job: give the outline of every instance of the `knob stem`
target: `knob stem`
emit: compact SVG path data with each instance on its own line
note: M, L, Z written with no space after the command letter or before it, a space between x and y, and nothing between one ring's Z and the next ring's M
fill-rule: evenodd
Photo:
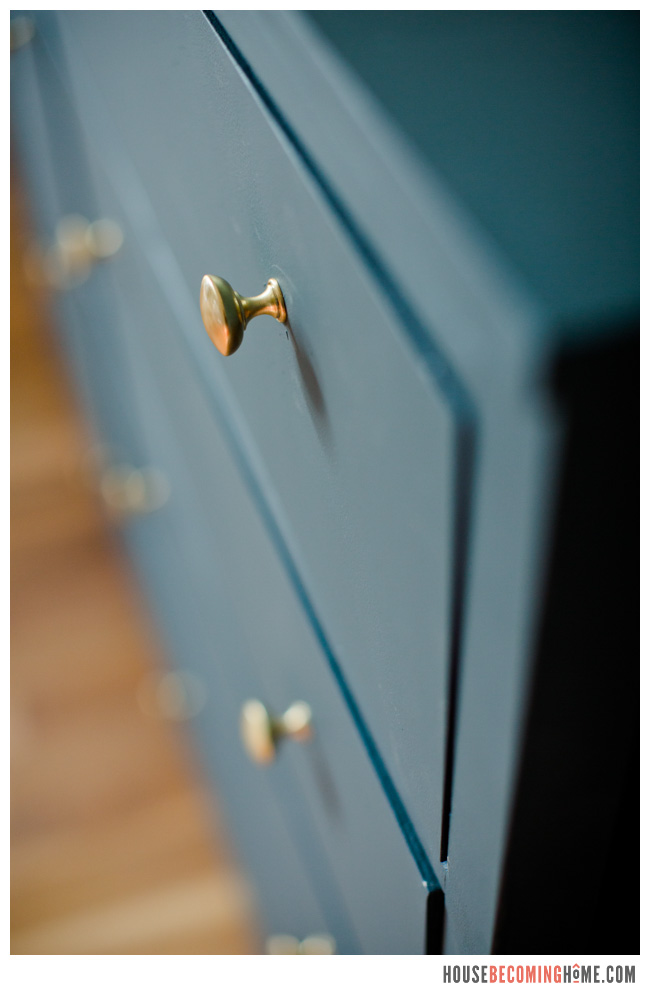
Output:
M252 297L244 297L237 294L244 317L244 328L252 319L261 315L268 315L285 324L287 315L283 297L277 280L270 278L264 291L259 295Z
M308 740L312 734L311 722L312 718L311 708L306 702L296 701L279 717L272 720L274 739L288 738L298 741Z
M271 715L263 703L255 698L244 702L240 717L240 731L243 744L250 758L259 765L268 765L274 761L278 743L285 739L303 742L312 737L312 714L310 706L306 702L296 701L281 715Z

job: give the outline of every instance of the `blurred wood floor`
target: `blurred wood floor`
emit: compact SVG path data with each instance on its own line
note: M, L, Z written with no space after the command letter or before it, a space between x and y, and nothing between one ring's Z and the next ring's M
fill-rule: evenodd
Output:
M60 363L50 322L49 300L25 284L21 262L27 238L25 203L12 166L11 231L11 506L12 574L11 953L156 953L195 954L256 953L260 951L250 890L233 861L200 778L182 727L144 714L137 704L137 690L161 672L161 656L119 544L108 526L89 477L86 455L90 445Z

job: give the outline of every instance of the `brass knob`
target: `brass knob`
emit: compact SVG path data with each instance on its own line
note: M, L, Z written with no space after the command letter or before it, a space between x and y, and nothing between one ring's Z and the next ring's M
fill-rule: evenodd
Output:
M214 275L205 275L202 280L200 294L200 310L206 330L216 348L225 356L232 355L242 343L244 332L249 322L255 317L266 314L285 324L288 319L283 295L277 280L270 278L263 293L257 296L248 298L237 293L226 280Z
M262 702L254 699L244 702L240 717L240 732L242 741L247 753L254 762L261 765L268 765L275 759L277 743L286 738L298 741L306 741L312 737L311 721L312 717L311 708L306 702L296 701L279 717L271 716Z
M92 222L80 215L67 215L60 220L57 226L53 244L47 248L33 247L26 259L27 275L36 283L43 284L57 290L65 290L78 286L86 280L95 264L114 256L123 244L123 233L118 224L110 219L102 218Z
M268 938L266 944L266 953L270 955L331 955L336 953L336 944L334 938L328 934L316 934L306 937L302 942L290 935L277 934Z
M129 465L111 466L102 474L100 488L105 505L111 517L121 519L152 512L163 506L169 497L170 488L165 476L153 467L136 468Z

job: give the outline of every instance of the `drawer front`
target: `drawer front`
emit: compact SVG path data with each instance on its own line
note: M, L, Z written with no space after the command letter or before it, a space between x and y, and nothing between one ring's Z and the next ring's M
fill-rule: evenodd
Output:
M322 846L315 842L308 812L294 801L288 808L260 770L250 764L238 742L240 703L256 691L246 668L246 647L232 621L228 594L206 542L193 485L175 443L161 403L146 370L140 369L137 417L141 418L144 461L162 471L171 485L169 502L156 512L127 524L123 534L165 644L171 664L199 680L206 693L206 705L192 723L204 773L215 788L224 820L258 898L264 935L287 934L299 937L327 933L334 935L340 953L358 953L358 948L343 901L331 883ZM127 331L138 332L132 318L123 324ZM134 362L139 363L137 348L130 353ZM284 792L291 800L296 793Z
M129 291L123 317L138 391L136 415L147 459L168 477L172 495L169 505L129 530L129 542L157 608L175 659L186 667L188 656L207 684L215 704L208 707L198 727L208 763L213 766L228 810L242 815L235 831L249 848L260 847L265 860L280 866L283 858L265 841L267 810L279 810L321 904L328 931L334 935L342 953L421 953L424 948L427 890L303 610L298 603L232 455L217 426L213 410L196 383L165 306L155 307L155 286L145 260L127 248L120 263L142 290L142 311L134 311ZM262 699L272 712L280 713L294 700L307 700L314 711L314 740L308 743L281 745L275 765L260 770L245 756L238 740L239 715L245 700ZM269 877L258 857L252 864L263 881ZM264 897L273 912L275 900L268 887ZM116 286L124 286L116 264Z
M76 98L85 123L111 173L157 271L160 292L191 302L178 332L199 364L205 387L227 413L265 505L271 531L308 610L373 755L380 755L389 792L403 801L438 877L452 629L454 578L460 552L454 546L459 401L454 379L442 363L437 381L415 352L398 318L384 305L384 294L315 185L284 144L206 20L200 14L72 14L61 17ZM237 356L224 361L209 344L197 312L198 286L204 272L217 272L246 294L260 290L269 276L277 277L285 293L291 328L289 335L269 318L257 319ZM178 286L171 287L169 265L155 262L161 240L171 248ZM126 150L118 163L113 150Z

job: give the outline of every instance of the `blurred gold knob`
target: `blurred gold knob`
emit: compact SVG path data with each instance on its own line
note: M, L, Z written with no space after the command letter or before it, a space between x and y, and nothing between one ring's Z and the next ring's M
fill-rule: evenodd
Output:
M169 497L169 485L163 474L151 467L137 468L127 465L110 466L102 475L100 489L106 508L111 516L119 519L152 512L163 506Z
M35 24L33 18L23 15L12 18L10 25L10 50L13 52L25 46L33 39L35 32Z
M148 672L138 685L136 692L136 699L143 713L149 717L174 722L184 722L197 716L204 708L208 698L206 686L199 676L190 671L182 669L172 669L162 675Z
M327 934L315 934L307 937L301 942L294 936L278 934L268 938L266 944L266 952L270 955L317 955L336 954L336 945L333 937Z
M102 218L92 222L80 215L66 215L57 224L54 243L48 248L32 248L26 259L27 275L36 283L44 284L56 290L67 290L84 282L97 262L110 258L118 252L123 242L123 233L118 224L110 219Z
M300 701L295 702L279 717L271 716L262 702L254 699L244 702L240 717L240 732L242 741L247 753L254 762L261 765L268 765L275 759L277 743L282 739L290 739L298 741L306 741L312 737L311 721L312 717L311 708L306 702Z
M232 355L242 343L244 332L249 322L255 317L266 314L284 324L287 320L287 313L282 292L277 280L270 278L263 293L255 297L246 298L237 293L226 280L214 275L205 275L202 280L200 294L200 310L206 330L216 348L225 356Z

